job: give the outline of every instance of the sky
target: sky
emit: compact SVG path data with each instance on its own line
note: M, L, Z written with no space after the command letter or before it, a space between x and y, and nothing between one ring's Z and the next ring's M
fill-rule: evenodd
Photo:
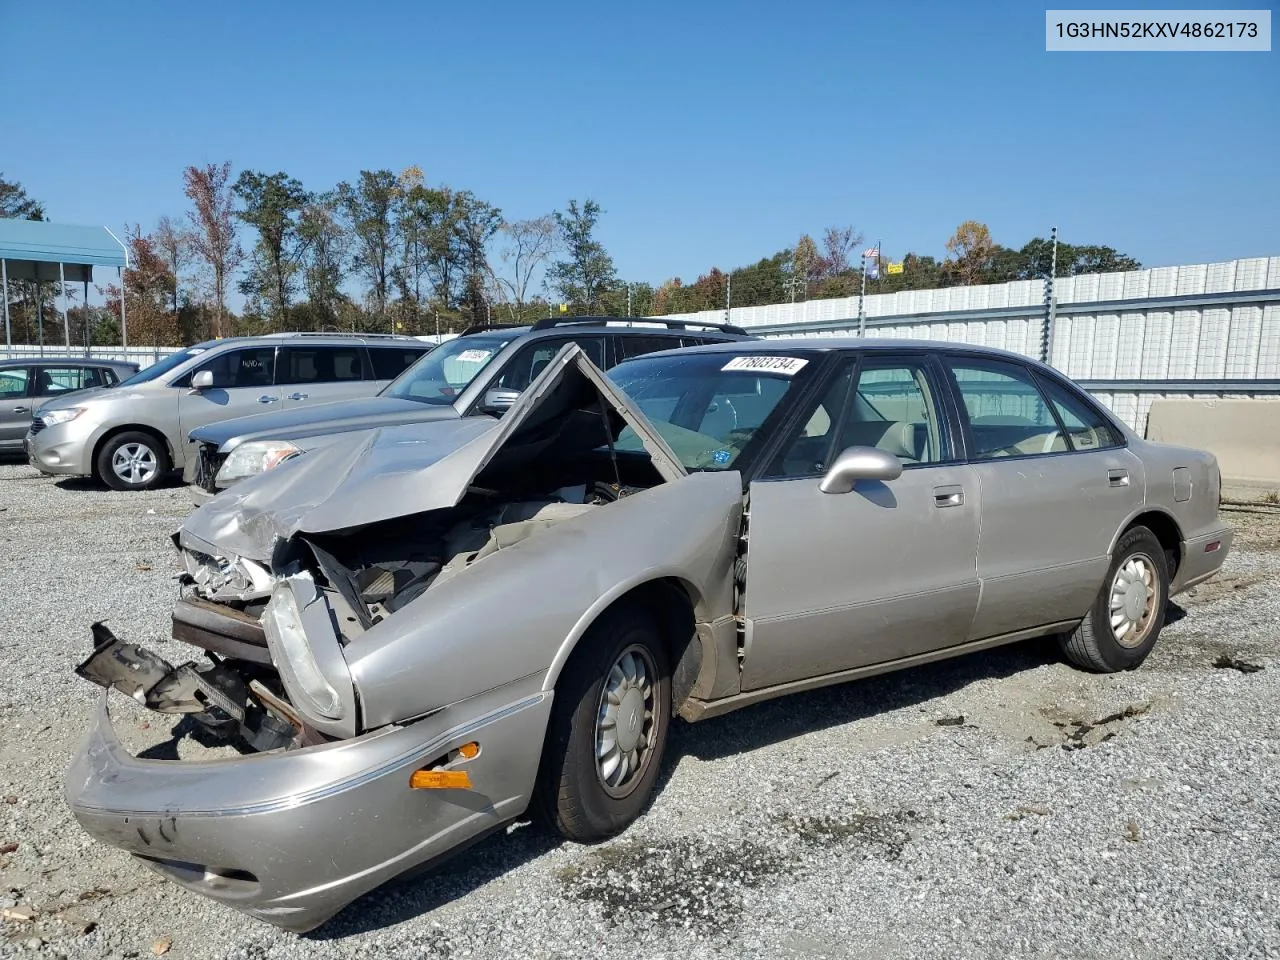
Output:
M236 170L285 171L316 191L356 177L361 169L421 167L430 183L471 190L516 220L563 208L570 198L597 200L605 211L598 231L624 279L655 282L753 262L829 225L853 225L895 258L908 250L942 257L946 239L964 219L985 221L996 241L1015 247L1057 225L1066 242L1109 244L1151 266L1280 254L1280 53L1046 53L1044 7L1031 4L909 4L706 2L378 2L58 3L0 0L0 90L5 91L0 170L45 204L50 219L72 223L153 226L158 217L183 213L182 168L230 159Z

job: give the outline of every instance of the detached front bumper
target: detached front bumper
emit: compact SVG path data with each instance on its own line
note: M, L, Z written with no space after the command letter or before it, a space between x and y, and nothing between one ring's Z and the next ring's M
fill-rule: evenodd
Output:
M182 886L285 929L301 932L317 927L357 897L409 869L432 860L519 815L528 807L552 699L532 678L469 699L409 725L388 727L353 739L306 748L200 762L138 759L127 752L114 731L105 692L90 730L68 773L65 793L75 817L92 837L130 853ZM410 789L410 774L471 740L480 744L480 754L448 768L468 771L472 789Z

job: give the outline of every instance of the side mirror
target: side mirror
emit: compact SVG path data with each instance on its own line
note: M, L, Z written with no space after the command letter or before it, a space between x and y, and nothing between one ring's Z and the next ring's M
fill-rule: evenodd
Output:
M213 372L210 370L201 370L194 374L191 381L191 386L193 390L200 391L212 388L214 384Z
M841 494L850 492L859 480L891 481L901 476L903 468L901 460L893 455L874 447L854 446L846 449L840 453L820 483L820 491L830 494Z
M487 391L480 406L481 412L499 414L504 412L514 404L520 395L519 391L501 388L494 388Z

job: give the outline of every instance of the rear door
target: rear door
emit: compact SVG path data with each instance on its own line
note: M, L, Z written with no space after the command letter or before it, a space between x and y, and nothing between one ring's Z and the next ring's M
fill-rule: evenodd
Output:
M192 430L209 423L279 409L282 388L274 383L276 347L272 346L254 346L223 351L209 358L175 382L174 386L180 388L179 407L180 432L183 437ZM213 374L213 386L199 391L191 389L191 381L194 374L207 369Z
M7 367L0 370L0 447L9 447L20 445L31 421L33 407L30 392L32 376L30 367Z
M364 346L358 343L347 345L326 345L306 344L283 346L277 352L275 382L281 389L282 404L286 409L371 395L379 388L371 379L366 377Z
M741 686L750 690L885 662L962 643L977 606L978 491L973 469L961 462L937 367L924 353L874 354L859 363L852 355L843 361L810 409L806 409L761 477L750 483L744 603L746 642ZM871 446L893 454L904 462L901 477L889 482L859 481L849 494L826 494L818 485L836 455L851 446ZM745 398L727 397L721 416L743 416Z
M1127 518L1142 506L1145 484L1141 462L1125 448L1119 431L1096 433L1078 420L1063 425L1063 398L1051 403L1028 367L1016 361L978 356L950 355L944 358L964 426L969 461L977 474L982 500L982 525L976 565L983 593L968 639L978 639L1081 618L1096 597L1109 562L1110 543Z

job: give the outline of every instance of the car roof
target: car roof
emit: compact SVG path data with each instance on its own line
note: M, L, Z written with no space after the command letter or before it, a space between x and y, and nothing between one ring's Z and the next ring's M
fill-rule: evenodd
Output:
M269 345L294 345L307 344L329 346L357 343L367 346L378 346L397 347L412 346L430 349L434 344L408 335L368 333L329 333L292 332L257 335L235 336L208 340L177 349L206 351L221 347L240 347L248 345L264 346Z
M740 328L712 322L689 321L659 317L624 317L603 315L599 316L577 316L562 318L548 318L537 323L520 325L492 324L476 325L466 329L458 336L463 337L491 335L505 335L511 339L524 336L540 338L558 336L577 331L604 332L623 335L694 336L712 338L718 341L735 342L751 336Z
M712 343L695 347L684 348L680 353L725 352L759 354L767 355L776 353L849 351L874 352L928 351L958 353L979 353L1023 363L1035 361L1025 355L997 348L956 342L908 338L815 337L792 336L766 339L755 339ZM676 351L662 351L663 356ZM646 358L658 354L646 354Z
M91 358L68 356L43 356L22 358L0 359L0 368L7 368L32 365L63 364L69 364L93 366L138 367L135 362L110 359Z

